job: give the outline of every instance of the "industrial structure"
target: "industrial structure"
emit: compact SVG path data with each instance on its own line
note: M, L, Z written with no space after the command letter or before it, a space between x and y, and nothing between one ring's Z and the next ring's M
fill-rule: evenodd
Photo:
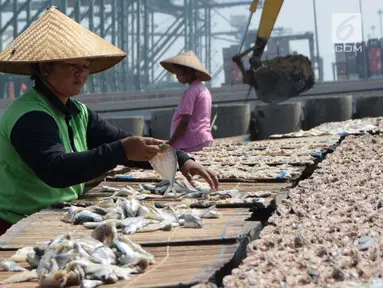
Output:
M90 76L85 92L96 93L100 92L127 91L147 91L165 84L166 75L165 71L156 71L157 64L169 48L180 38L183 43L179 53L186 49L193 49L213 76L222 71L220 67L216 71L212 71L211 61L212 57L212 39L211 18L213 10L241 5L247 8L252 1L226 0L160 0L18 0L0 0L0 49L2 50L16 37L21 33L43 14L48 7L54 6L67 15L107 40L128 52L128 56L118 65L109 71L95 75ZM0 78L0 95L19 95L21 90L31 84L27 77L23 77L3 74ZM167 25L159 27L159 19L166 19ZM264 1L259 1L260 9Z
M333 80L354 80L368 78L374 78L383 77L383 38L379 39L376 38L367 40L367 46L364 42L356 43L340 43L334 44L335 62L333 65Z

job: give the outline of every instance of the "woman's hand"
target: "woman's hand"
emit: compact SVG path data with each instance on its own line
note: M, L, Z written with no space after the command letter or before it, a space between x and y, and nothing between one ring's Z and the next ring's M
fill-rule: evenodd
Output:
M195 175L199 175L208 182L208 183L213 190L217 190L219 185L218 178L214 172L197 163L194 160L190 159L183 164L181 168L181 172L191 184L194 182L193 176Z
M128 160L137 161L149 161L160 152L159 145L165 143L165 142L161 140L148 137L132 136L122 139L121 141L124 147L125 153Z

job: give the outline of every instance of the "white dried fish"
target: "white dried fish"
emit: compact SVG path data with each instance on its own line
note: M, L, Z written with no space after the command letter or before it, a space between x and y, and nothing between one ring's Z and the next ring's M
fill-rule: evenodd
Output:
M103 221L103 219L101 215L91 212L87 210L85 210L75 214L75 215L73 218L73 224L81 224L87 222L99 222Z
M104 284L105 283L99 280L89 280L85 279L81 281L81 285L80 288L94 288L100 286Z
M104 284L103 281L97 280L89 280L85 279L83 280L82 280L80 288L94 288L100 286Z
M145 218L143 217L133 217L129 218L126 218L126 219L122 221L123 229L123 234L133 234L150 224L154 222L153 221Z
M219 218L222 216L221 213L217 212L216 204L206 209L191 209L191 215L196 216L200 218Z
M19 273L13 275L6 279L2 281L0 281L0 285L4 285L9 284L18 283L36 280L38 279L38 276L36 270L31 270L33 271L26 271Z
M161 151L152 159L149 161L153 168L158 173L167 180L168 180L170 184L164 194L165 196L171 192L175 193L174 187L173 187L177 170L177 165L178 165L176 152L173 147L167 144L161 144L160 147Z
M1 267L4 271L11 272L20 272L28 270L26 269L20 265L13 261L7 260L5 260L0 262L0 269Z
M15 254L8 258L9 261L20 262L25 262L27 261L27 257L28 253L34 252L33 248L35 247L31 246L28 246L17 250Z
M154 256L147 252L139 245L123 237L118 237L115 225L115 221L105 221L92 232L93 238L88 236L67 234L59 235L51 240L46 248L35 247L32 251L27 254L27 259L30 254L34 253L34 261L38 259L37 269L32 271L25 271L14 275L0 284L7 284L32 280L38 280L40 287L64 287L80 285L83 287L94 287L104 284L111 284L122 279L129 279L130 273L141 273L145 270L147 266L154 263ZM8 261L4 261L0 264L10 270L17 263Z
M184 221L183 226L186 228L203 228L203 224L202 219L196 216L190 215L189 216L188 214L183 217Z

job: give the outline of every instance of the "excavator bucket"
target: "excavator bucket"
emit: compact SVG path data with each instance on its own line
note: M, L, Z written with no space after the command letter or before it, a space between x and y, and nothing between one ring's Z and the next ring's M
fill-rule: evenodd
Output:
M304 55L299 54L297 55L290 55L273 59L265 62L258 68L254 70L252 80L256 83L252 83L255 87L258 98L264 102L274 104L288 100L290 98L297 96L301 93L310 89L315 84L315 76L311 65L311 61Z
M272 104L276 104L287 100L298 95L301 86L304 86L304 82L300 81L297 83L278 73L274 71L263 66L262 66L256 70L254 74L254 79L256 83L254 86L256 87L255 90L258 98L262 101L266 103Z
M283 57L278 57L269 61L262 63L261 58L270 36L284 1L285 0L265 0L260 23L254 46L241 53L239 53L233 57L233 61L237 64L244 77L244 83L254 87L258 98L262 101L271 104L280 103L298 95L303 92L311 88L314 84L314 73L312 69L310 60L303 55L290 55ZM246 72L241 58L252 51L253 53L250 60L250 69ZM244 35L246 35L247 27Z

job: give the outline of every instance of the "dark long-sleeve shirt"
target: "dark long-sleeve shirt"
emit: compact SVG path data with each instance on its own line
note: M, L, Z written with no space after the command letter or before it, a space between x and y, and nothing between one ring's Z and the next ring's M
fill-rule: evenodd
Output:
M51 103L65 115L67 122L69 135L70 135L73 152L69 153L66 152L59 135L59 129L55 121L51 116L44 112L38 111L33 111L25 114L18 119L11 132L11 142L25 163L47 184L52 187L61 188L70 186L88 181L95 178L112 169L117 165L122 165L147 169L152 169L150 163L145 161L128 161L121 140L122 138L133 136L112 125L104 120L92 110L88 109L87 141L89 150L84 152L77 152L74 143L69 122L72 116L81 112L71 100L65 105L48 89L41 83L37 82L35 88L46 97L50 100ZM187 154L177 149L177 154L180 168L190 158Z

